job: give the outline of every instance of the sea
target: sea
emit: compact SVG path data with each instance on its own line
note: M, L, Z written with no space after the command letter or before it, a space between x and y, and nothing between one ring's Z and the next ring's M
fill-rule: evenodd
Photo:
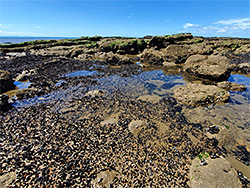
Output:
M67 39L73 39L78 37L0 37L0 44L7 44L16 43L20 43L28 41L43 40L52 40Z

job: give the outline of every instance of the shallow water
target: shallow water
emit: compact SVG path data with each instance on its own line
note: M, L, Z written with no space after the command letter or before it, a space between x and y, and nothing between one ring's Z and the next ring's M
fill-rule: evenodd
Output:
M90 76L98 73L95 71L82 70L80 71L73 72L64 76L67 77L77 77L86 76Z
M24 100L17 101L12 105L15 107L23 107L29 105L35 105L37 104L62 100L66 103L72 99L83 97L87 91L96 90L96 89L104 91L104 95L108 96L117 91L121 91L125 97L132 99L138 99L154 103L167 96L172 96L174 89L187 83L180 74L175 75L175 73L169 75L166 70L157 68L154 69L138 68L143 70L142 72L136 75L126 75L126 70L110 76L107 76L91 68L91 70L83 70L70 73L64 76L69 78L100 75L100 78L95 78L98 84L97 85L93 85L87 88L79 84L66 89L62 89L52 92L49 94ZM234 74L229 79L229 81L240 84L244 84L248 90L241 92L230 91L231 96L229 102L224 105L216 105L218 106L211 105L207 107L197 107L184 111L188 120L192 123L198 123L210 125L218 125L222 127L229 127L236 141L233 145L228 146L228 149L231 149L239 143L247 146L248 150L250 147L250 117L249 113L250 109L250 78L242 75ZM16 81L17 88L22 89L29 86L31 82L23 83L17 83ZM56 88L67 81L62 79L55 84Z
M25 82L21 82L15 81L14 83L17 87L19 89L24 89L28 88L31 84L31 82L29 81Z

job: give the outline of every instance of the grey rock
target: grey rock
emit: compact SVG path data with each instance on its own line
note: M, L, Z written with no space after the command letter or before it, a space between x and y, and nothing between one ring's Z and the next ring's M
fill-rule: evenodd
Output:
M143 63L157 65L162 65L164 61L163 56L163 55L160 51L152 49L146 49L146 51L145 49L141 55L141 62Z
M220 88L231 91L245 91L247 89L246 86L242 85L243 84L238 84L227 81L225 81L217 83L217 86Z
M211 55L212 56L204 55L194 55L189 57L185 63L184 67L184 71L194 76L207 79L214 81L223 81L228 79L231 73L229 63L229 59L223 56L219 56Z
M213 85L194 84L190 84L190 83L185 86L178 88L174 90L174 97L179 101L187 105L198 106L205 106L211 104L220 104L226 102L227 102L230 97L230 93L225 90Z

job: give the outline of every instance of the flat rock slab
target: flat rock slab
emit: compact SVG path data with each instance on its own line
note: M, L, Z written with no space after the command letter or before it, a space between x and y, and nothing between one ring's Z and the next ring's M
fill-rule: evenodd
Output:
M16 173L14 172L10 172L5 174L1 176L0 177L0 187L3 188L7 187L8 186L13 182L16 180Z
M217 83L217 86L223 89L231 91L244 91L248 88L247 87L241 84L238 84L227 81L225 81Z
M212 56L204 55L193 55L189 57L185 63L184 67L184 71L194 76L201 78L208 79L214 81L223 81L228 79L230 75L230 70L229 61L228 57L211 55Z
M163 98L157 95L143 95L137 98L139 100L147 101L155 103L159 102L159 101Z
M112 182L116 174L116 172L114 171L105 170L107 171L102 171L99 173L98 173L96 178L91 182L94 188L97 188L110 187L110 185Z
M200 159L196 158L195 158L192 163L190 170L189 179L190 179L189 183L188 183L191 188L219 188L223 187L230 188L241 188L242 186L238 178L236 170L232 167L230 162L223 158L211 159L210 158L206 159L206 160L208 164L204 166L200 166Z
M205 106L211 104L221 104L225 102L227 102L230 97L230 93L225 90L213 85L209 85L197 84L193 83L193 84L190 83L185 86L178 88L174 90L174 97L183 104L195 106Z
M93 91L89 91L84 95L87 96L95 97L98 96L103 96L104 95L104 91L100 90L91 90Z
M143 128L143 124L144 122L140 120L133 120L129 123L128 127L130 132L131 132L136 138L138 134L141 129Z
M101 125L110 124L114 124L118 122L119 120L119 113L115 114L113 114L110 116L104 119L105 120L101 122Z

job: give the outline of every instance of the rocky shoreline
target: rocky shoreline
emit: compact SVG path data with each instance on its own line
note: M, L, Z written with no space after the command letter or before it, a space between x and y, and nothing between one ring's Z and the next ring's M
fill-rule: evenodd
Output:
M84 37L77 39L41 41L34 41L17 44L1 45L0 65L1 97L1 113L0 117L1 127L1 158L0 185L7 187L24 187L28 186L47 187L187 187L212 187L223 185L228 178L232 181L228 186L235 187L248 187L250 183L247 175L232 168L226 158L232 157L249 167L250 159L249 148L245 145L239 145L232 150L226 147L220 136L226 129L220 126L208 125L203 122L193 122L187 114L188 111L194 112L201 107L214 106L227 103L230 99L230 91L244 91L248 87L227 81L232 72L250 76L250 40L233 38L214 38L194 37L190 33L165 36L146 36L142 38L102 37ZM173 87L173 94L151 100L144 100L143 96L136 98L131 97L123 88L98 90L91 90L92 87L100 85L100 80L112 77L130 78L156 68L165 69L166 74L182 74L183 78L189 83L177 88L163 84L161 88ZM50 101L19 107L12 107L15 102L32 99L42 101L46 96L51 96ZM216 166L221 175L219 179L211 175L211 170ZM27 87L20 89L16 89L14 84L28 82ZM148 83L144 86L149 91L157 86ZM198 163L201 173L197 175L194 163ZM53 97L52 93L59 93L58 97ZM223 168L216 162L225 164ZM236 142L233 137L231 141Z

